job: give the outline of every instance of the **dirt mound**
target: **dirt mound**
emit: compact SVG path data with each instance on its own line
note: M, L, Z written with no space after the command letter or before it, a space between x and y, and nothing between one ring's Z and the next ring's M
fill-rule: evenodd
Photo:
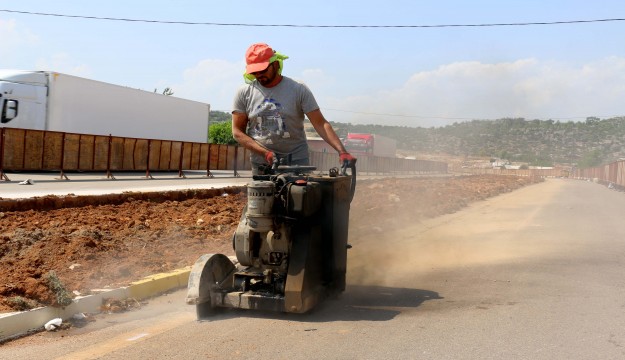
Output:
M116 195L78 197L73 196L63 197L50 196L18 201L0 200L0 278L4 279L0 287L0 311L19 310L41 305L55 305L63 300L50 290L53 281L59 282L70 292L70 296L89 293L92 289L121 286L149 275L192 265L201 254L213 252L233 254L231 239L246 201L244 187L222 189L177 191L157 193L127 193ZM400 225L404 222L454 212L472 202L513 190L540 180L536 179L498 176L471 176L466 177L412 178L359 181L350 216L350 241L362 233Z

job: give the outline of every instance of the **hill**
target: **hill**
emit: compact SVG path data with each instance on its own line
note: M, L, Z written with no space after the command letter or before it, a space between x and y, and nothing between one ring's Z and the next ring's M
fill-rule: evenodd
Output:
M606 119L600 119L596 117L589 117L583 122L563 122L551 120L528 120L521 118L507 118L495 120L476 120L465 122L458 122L444 127L430 128L401 126L365 125L331 122L340 137L344 137L349 133L372 133L382 135L397 140L398 149L417 154L442 154L457 157L487 157L504 159L514 162L520 162L536 166L550 166L558 164L572 165L584 168L612 162L625 157L625 117L617 117ZM231 120L231 114L223 112L211 111L211 121L218 122Z
M570 164L582 167L591 167L625 158L625 117L617 117L603 120L590 116L585 122L564 122L549 120L526 120L522 118L510 118L494 120L476 120L458 123L438 128L414 128L403 126L363 125L332 123L341 136L345 136L348 132L373 133L396 139L398 143L398 148L419 153L434 153L465 157L472 156L493 157L540 166L548 166L556 164Z

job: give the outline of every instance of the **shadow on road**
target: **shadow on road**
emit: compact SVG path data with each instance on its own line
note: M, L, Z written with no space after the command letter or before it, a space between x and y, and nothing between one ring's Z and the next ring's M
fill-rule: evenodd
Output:
M307 314L298 314L276 313L252 310L232 309L223 312L218 318L224 319L243 316L253 318L263 318L316 323L317 322L350 321L386 321L391 320L403 311L416 308L426 301L444 299L436 292L427 290L376 286L351 285L347 287L346 291L336 299L327 299Z
M418 307L426 301L442 299L437 292L420 289L399 288L376 286L352 285L347 287L345 292L336 300L331 300L321 303L319 307L313 310L303 321L319 322L332 321L389 321L406 309L413 309Z

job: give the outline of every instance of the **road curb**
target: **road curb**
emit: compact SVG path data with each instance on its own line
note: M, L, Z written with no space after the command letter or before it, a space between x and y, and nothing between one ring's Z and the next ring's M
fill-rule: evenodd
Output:
M191 266L170 272L152 275L132 283L128 286L109 290L105 290L96 294L75 298L71 304L63 308L49 307L38 308L26 311L0 314L0 342L32 332L41 330L46 323L55 318L70 319L73 315L81 313L101 313L101 307L105 299L123 299L132 298L141 300L156 296L172 290L182 288L187 286Z

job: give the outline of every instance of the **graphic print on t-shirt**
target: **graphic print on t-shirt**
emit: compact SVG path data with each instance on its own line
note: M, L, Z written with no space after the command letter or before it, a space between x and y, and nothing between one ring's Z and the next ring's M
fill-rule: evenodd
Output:
M274 142L270 139L277 137L288 138L290 135L282 118L281 113L282 108L281 104L270 98L265 98L265 100L258 106L254 110L250 116L249 135L256 140L263 140L267 145Z

